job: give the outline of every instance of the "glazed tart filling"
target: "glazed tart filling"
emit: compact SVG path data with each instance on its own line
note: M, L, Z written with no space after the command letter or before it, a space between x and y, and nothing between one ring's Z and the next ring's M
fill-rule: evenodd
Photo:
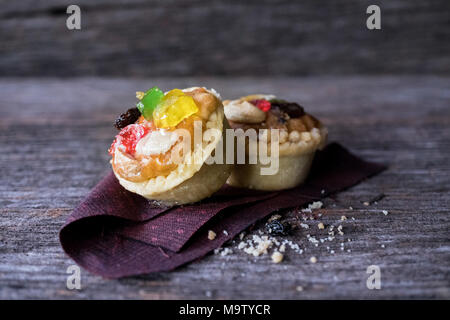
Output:
M300 141L302 132L308 132L315 128L321 128L321 123L315 117L305 112L303 107L296 103L274 98L273 96L268 96L252 95L233 101L225 101L226 108L225 111L227 117L232 128L240 128L244 130L252 128L258 131L260 129L280 129L280 143L284 142L288 139L294 142ZM240 108L234 112L233 107ZM249 108L250 105L257 108Z
M160 176L167 176L179 166L172 159L172 152L179 144L183 143L183 137L177 133L177 129L185 129L192 137L194 130L194 122L199 121L202 125L202 131L206 130L206 123L209 117L216 109L216 97L210 94L203 88L196 88L185 90L174 89L164 93L156 87L144 92L137 92L136 96L139 100L136 108L129 109L116 120L115 125L120 131L116 137L109 150L112 157L112 165L115 172L124 179L134 182L140 182ZM181 152L180 157L183 157L183 148L178 148L176 152ZM191 138L191 152L194 146Z

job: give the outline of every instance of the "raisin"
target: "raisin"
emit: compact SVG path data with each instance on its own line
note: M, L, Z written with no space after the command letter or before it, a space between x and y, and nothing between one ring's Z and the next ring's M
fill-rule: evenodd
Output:
M114 126L119 130L120 130L127 126L136 122L140 116L141 114L137 107L128 109L125 113L124 113L119 116L115 121L115 122Z
M270 100L271 106L273 110L278 110L285 113L289 115L290 118L298 118L306 114L303 107L296 103L292 102L284 101L286 100L272 99L274 100Z
M266 229L269 234L278 235L286 235L290 232L291 228L291 225L287 223L283 223L278 220L274 220L266 224Z

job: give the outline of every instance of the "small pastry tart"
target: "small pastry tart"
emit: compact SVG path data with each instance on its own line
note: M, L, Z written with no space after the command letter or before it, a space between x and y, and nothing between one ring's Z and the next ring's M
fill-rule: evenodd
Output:
M256 129L258 146L262 143L267 143L267 150L271 150L271 143L277 143L279 148L279 160L277 173L269 175L261 175L262 168L267 168L268 164L263 164L258 157L256 164L252 164L248 162L241 164L236 164L227 182L231 186L263 190L280 190L294 187L302 183L307 178L316 150L321 148L325 145L327 138L327 130L318 120L306 112L299 104L278 99L272 95L262 95L258 94L248 96L235 100L224 100L225 115L233 129ZM271 129L279 129L279 137L278 141L271 142ZM249 149L247 144L246 160L249 156Z
M135 108L129 110L116 121L116 127L121 130L113 142L109 151L112 156L111 164L115 175L122 186L129 191L139 194L146 198L159 201L166 205L191 203L199 201L211 195L224 185L231 172L232 165L226 164L208 163L208 159L218 146L223 147L225 143L219 144L227 125L220 96L212 89L208 90L204 88L196 87L181 90L175 89L165 93L155 87L145 92L137 92L136 95L140 100ZM204 139L203 134L209 129L214 129L216 133L211 140ZM195 130L199 130L202 138L197 142L194 136ZM189 136L187 140L185 134Z

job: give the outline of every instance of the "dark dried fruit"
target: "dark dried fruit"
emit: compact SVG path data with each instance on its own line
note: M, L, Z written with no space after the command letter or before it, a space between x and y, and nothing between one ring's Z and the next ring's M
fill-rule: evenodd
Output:
M129 109L124 113L119 116L115 121L115 122L114 126L119 130L120 130L127 126L136 122L141 115L140 111L135 107L136 108L131 108Z
M274 220L266 224L266 229L269 234L278 235L287 235L291 229L291 225L287 223L283 223L278 220Z
M289 102L284 100L276 99L272 99L274 100L270 100L272 110L278 110L285 113L289 115L290 118L297 118L301 117L306 114L305 113L304 108L298 104L293 102Z

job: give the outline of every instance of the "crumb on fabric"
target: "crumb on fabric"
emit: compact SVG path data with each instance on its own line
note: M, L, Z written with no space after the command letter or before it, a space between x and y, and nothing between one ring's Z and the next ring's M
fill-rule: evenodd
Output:
M216 237L216 233L214 231L210 230L208 232L208 239L210 240L214 240Z
M316 263L317 262L317 258L313 256L313 257L310 258L310 262L312 263Z
M322 230L323 229L326 227L324 225L321 221L318 225L318 228Z
M296 291L301 292L303 291L303 287L301 286L297 286L296 289Z

